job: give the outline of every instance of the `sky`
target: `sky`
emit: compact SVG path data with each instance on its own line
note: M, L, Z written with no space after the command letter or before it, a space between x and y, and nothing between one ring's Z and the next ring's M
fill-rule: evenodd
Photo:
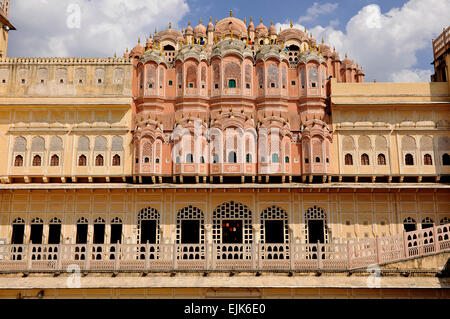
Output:
M311 32L319 44L323 37L325 43L336 48L342 60L346 54L363 68L367 81L388 82L429 82L433 69L432 39L437 37L450 23L450 0L343 0L337 1L271 0L248 1L236 0L221 1L189 0L11 0L10 21L18 29L9 33L8 57L89 57L122 56L126 49L132 49L140 38L143 45L150 34L167 28L170 21L173 28L185 28L190 20L193 27L201 20L205 26L211 16L213 22L228 17L232 9L233 16L243 19L252 17L256 26L261 19L268 28L272 20L277 29L288 28L291 20L295 27Z

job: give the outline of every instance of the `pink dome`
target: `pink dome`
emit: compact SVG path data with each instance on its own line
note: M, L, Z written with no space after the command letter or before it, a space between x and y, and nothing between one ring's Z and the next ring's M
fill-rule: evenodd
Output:
M271 25L268 30L270 36L271 35L277 35L277 32L275 26L273 25L273 21L271 21Z
M216 24L215 29L216 35L228 34L232 31L234 35L238 36L240 35L243 37L247 37L247 28L244 22L241 20L234 17L228 17L226 18L221 20Z
M207 26L207 30L208 32L213 31L214 31L214 26L211 20L211 16L209 22Z
M206 27L202 25L201 20L200 18L200 21L198 25L193 29L194 36L199 37L205 37L206 35Z
M256 28L255 30L258 37L267 37L268 33L268 28L262 23L262 19L261 18L260 23Z

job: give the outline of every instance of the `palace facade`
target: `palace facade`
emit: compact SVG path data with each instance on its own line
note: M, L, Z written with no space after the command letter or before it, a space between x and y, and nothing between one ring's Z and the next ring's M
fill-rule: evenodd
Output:
M337 274L357 271L368 274L367 266L377 265L391 275L421 270L434 276L442 270L450 249L450 186L450 136L449 27L433 43L436 71L431 83L366 83L362 67L305 32L292 27L282 30L230 16L219 21L187 27L181 31L171 27L156 33L119 58L6 58L7 30L15 30L8 20L7 7L1 13L4 35L1 43L0 86L0 296L15 297L42 291L48 296L204 296L292 297L334 295L352 298L366 292L366 276L351 279ZM431 276L424 278L406 278L371 289L367 296L449 297L448 283ZM66 274L75 270L85 274L80 287L67 286L65 276L43 280L45 273ZM324 272L331 274L314 283L299 279L296 274L314 274ZM238 277L222 278L223 272L238 272ZM169 273L183 277L176 283L165 275ZM256 286L254 274L266 274ZM30 275L21 285L18 273ZM410 282L418 283L420 290L411 289Z

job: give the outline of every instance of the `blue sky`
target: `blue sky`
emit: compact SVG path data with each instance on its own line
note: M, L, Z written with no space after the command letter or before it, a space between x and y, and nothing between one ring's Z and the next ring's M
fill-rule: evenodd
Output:
M10 32L8 56L111 56L116 52L121 56L127 47L131 49L137 42L138 36L145 42L145 37L154 32L155 27L159 30L167 28L169 20L175 28L185 28L189 20L194 27L201 17L204 25L208 23L210 16L219 20L229 16L229 11L233 9L233 16L243 19L252 16L256 25L262 17L265 26L269 26L271 19L277 27L287 28L291 19L297 28L307 28L319 42L322 37L329 46L335 46L341 57L348 53L349 58L362 65L366 75L366 81L417 81L428 81L432 72L432 38L437 36L449 24L450 0L399 0L379 1L375 0L311 1L288 0L276 1L261 0L259 1L153 0L11 0L10 19L19 31Z

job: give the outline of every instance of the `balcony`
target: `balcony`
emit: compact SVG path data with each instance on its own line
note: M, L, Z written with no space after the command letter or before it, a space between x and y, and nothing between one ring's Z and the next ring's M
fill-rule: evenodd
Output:
M395 262L405 259L425 256L443 252L450 252L450 224L447 224L386 237L360 240L354 242L323 244L308 244L298 243L276 244L198 244L107 244L103 245L85 244L36 245L32 244L18 245L0 244L0 273L23 272L65 272L75 267L84 272L115 272L200 271L318 271L322 270L343 271L367 267L371 265Z

